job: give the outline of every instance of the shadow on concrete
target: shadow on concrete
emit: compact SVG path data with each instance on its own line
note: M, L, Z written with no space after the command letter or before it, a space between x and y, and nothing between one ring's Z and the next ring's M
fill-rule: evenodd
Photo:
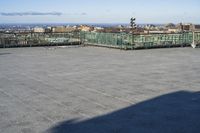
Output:
M194 92L181 91L164 95L148 100L126 108L104 115L87 120L83 121L78 121L78 119L70 120L59 123L53 127L47 130L48 133L200 133L200 92Z
M7 55L12 53L0 53L0 57L2 55Z

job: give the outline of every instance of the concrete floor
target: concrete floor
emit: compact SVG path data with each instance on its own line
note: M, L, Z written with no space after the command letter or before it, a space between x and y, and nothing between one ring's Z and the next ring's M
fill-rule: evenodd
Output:
M184 48L158 49L130 51L121 51L116 49L98 48L94 47L60 48L22 48L0 49L0 133L29 133L52 132L87 133L130 133L135 129L129 125L125 125L114 122L124 118L114 117L109 117L118 112L123 112L122 109L131 111L126 107L134 107L135 116L146 115L151 116L153 112L160 110L164 111L159 117L158 121L154 120L155 123L150 124L154 118L146 117L134 122L136 133L150 132L149 127L154 127L151 132L162 131L162 125L157 122L162 120L168 122L169 131L165 129L162 133L168 132L173 133L186 133L186 131L195 131L200 130L200 121L189 117L199 118L199 113L194 113L200 111L200 98L199 94L200 88L200 49ZM169 105L166 101L161 103L167 105L159 110L158 105L154 109L145 106L146 111L142 112L138 106L155 98L159 99L168 94L177 94L177 92L187 92L195 95L189 96L189 100L194 100L187 102L191 107L186 106L181 102L188 98L186 97L177 96L183 98L179 103L168 98L168 100L174 108L178 107L174 112L169 113L170 108L164 108ZM190 107L192 114L185 117L191 120L189 124L196 125L188 130L180 129L182 120L185 116L186 112L182 116L176 117L179 113L179 109L188 110ZM102 116L106 120L103 124L107 123L107 126L93 127L88 126L86 130L84 123L98 123L98 118ZM180 118L179 128L170 127L172 113L174 117L173 121L178 121ZM71 126L69 131L67 126L63 128L63 122L73 120L72 124L76 126ZM131 114L122 115L132 121L134 118ZM81 127L79 131L71 128ZM60 130L59 124L62 124L62 130ZM183 124L184 128L188 123ZM117 126L121 127L119 130Z

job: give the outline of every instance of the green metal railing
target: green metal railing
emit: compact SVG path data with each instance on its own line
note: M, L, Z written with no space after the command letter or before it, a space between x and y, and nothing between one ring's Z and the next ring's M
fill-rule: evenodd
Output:
M0 34L0 47L6 47L35 46L48 46L76 44L82 44L80 43L87 45L103 46L124 49L135 49L146 48L167 47L179 47L188 46L192 44L194 37L194 41L197 45L198 44L200 43L200 32L197 32L193 34L192 32L173 34L155 34L139 35L135 35L123 33L107 33L87 32L73 32L69 33L28 33L24 34L20 33L16 34Z
M84 36L84 40L86 44L93 45L102 46L119 48L126 49L133 49L146 48L165 47L175 47L188 46L192 44L193 40L193 33L191 32L186 33L170 34L156 34L140 35L136 35L120 33L100 33L86 32L82 32L82 39ZM200 43L200 33L194 33L195 42L198 43Z
M71 33L26 33L8 34L0 34L0 47L4 48L11 47L24 47L31 46L29 47L36 46L54 46L63 45L76 44L80 44L80 32L75 32Z

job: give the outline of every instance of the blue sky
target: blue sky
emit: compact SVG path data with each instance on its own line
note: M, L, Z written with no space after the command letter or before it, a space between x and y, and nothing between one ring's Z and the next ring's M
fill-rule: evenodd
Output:
M164 23L175 22L173 23L185 22L200 23L200 0L0 0L0 23L128 23L131 16L137 17L137 23Z

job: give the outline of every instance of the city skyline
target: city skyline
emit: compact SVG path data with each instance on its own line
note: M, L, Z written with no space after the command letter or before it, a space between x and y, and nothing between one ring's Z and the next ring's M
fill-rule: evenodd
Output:
M35 0L7 0L5 1L0 1L0 23L129 23L129 19L133 16L137 18L137 23L168 23L170 22L177 23L181 22L186 23L200 23L200 17L198 16L199 8L200 1L196 0L170 0L166 1L160 0L151 0L150 2L146 0L142 0L138 1L134 0L108 0L110 1L102 0L83 0L85 1L79 0L70 1L60 0L41 0L43 1Z

